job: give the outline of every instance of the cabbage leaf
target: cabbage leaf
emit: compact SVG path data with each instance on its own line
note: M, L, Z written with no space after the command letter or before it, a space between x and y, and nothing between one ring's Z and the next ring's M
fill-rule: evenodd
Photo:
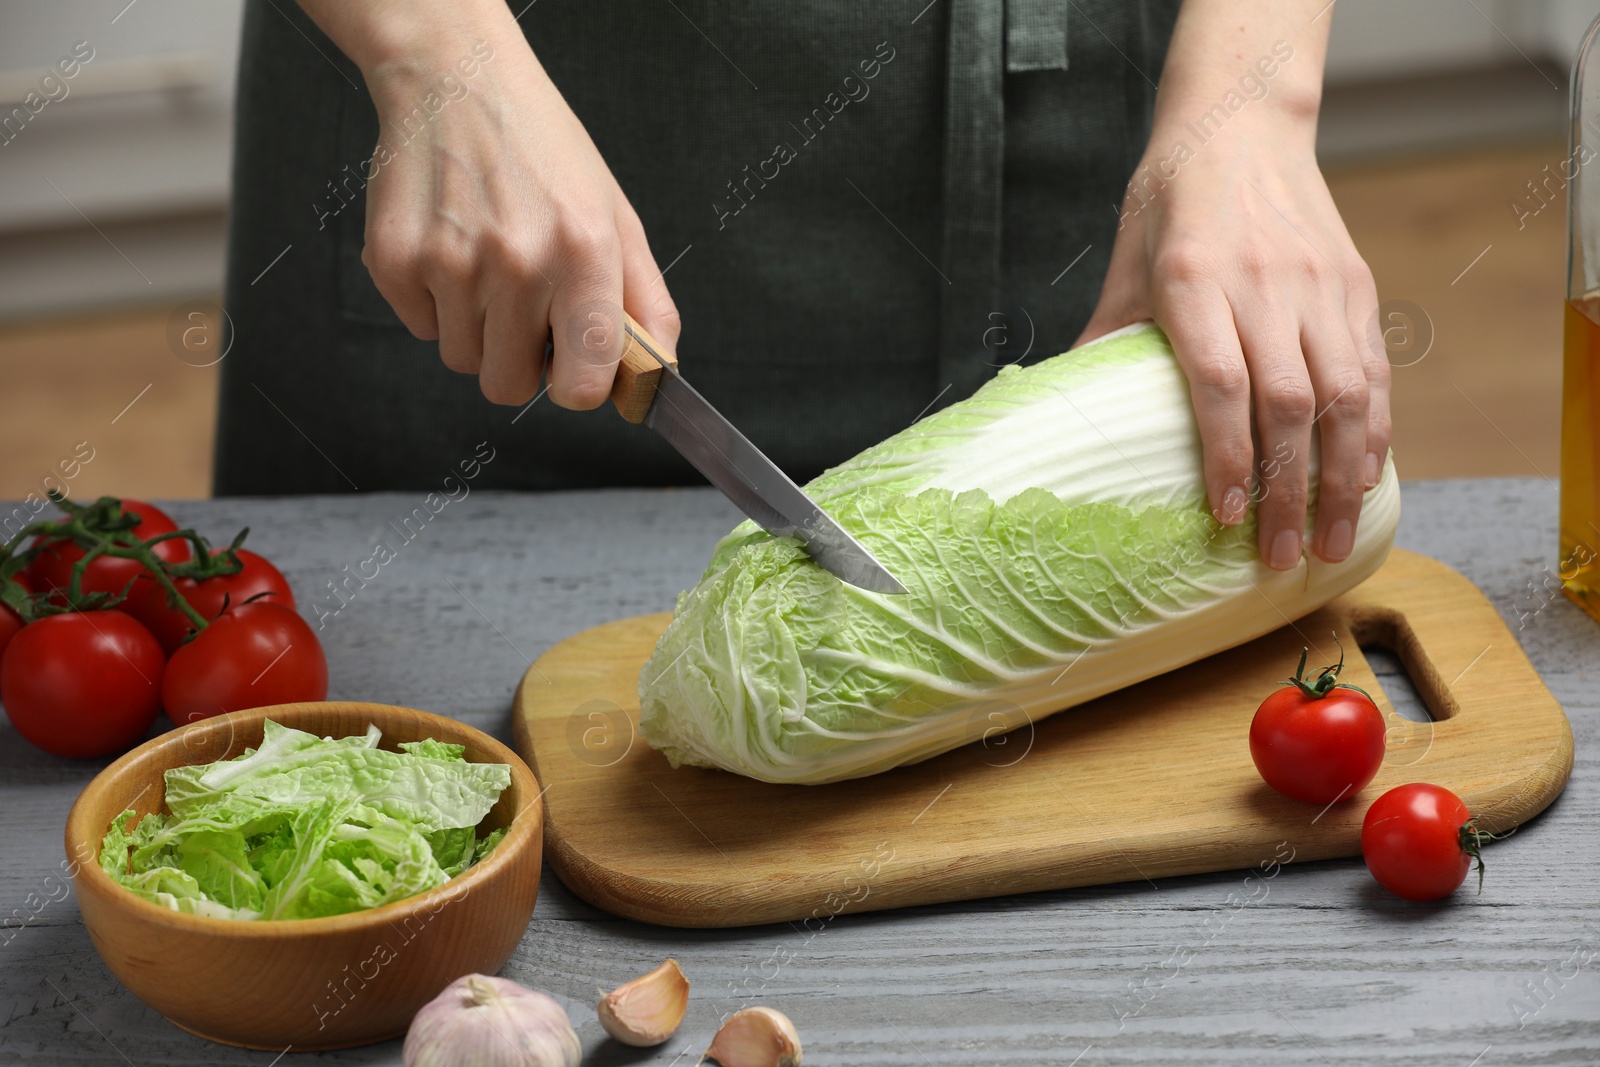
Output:
M100 866L115 880L149 901L186 913L245 920L313 918L372 908L437 887L483 858L503 836L503 829L477 839L475 829L511 781L508 765L467 762L463 747L431 740L400 743L398 752L381 749L376 725L360 736L328 739L265 720L262 744L229 761L173 768L165 773L165 810L135 820L131 809L114 820L101 845Z

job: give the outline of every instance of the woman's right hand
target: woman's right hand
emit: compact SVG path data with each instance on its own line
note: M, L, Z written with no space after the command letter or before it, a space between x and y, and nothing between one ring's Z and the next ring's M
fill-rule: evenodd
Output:
M496 404L521 405L535 397L542 377L546 338L554 343L547 388L554 403L579 410L599 406L609 393L622 346L622 308L668 349L676 349L679 318L639 219L586 132L534 55L503 0L302 0L302 5L362 70L378 112L381 137L370 170L363 260L380 292L416 338L438 341L441 358L453 371L478 375L483 394Z

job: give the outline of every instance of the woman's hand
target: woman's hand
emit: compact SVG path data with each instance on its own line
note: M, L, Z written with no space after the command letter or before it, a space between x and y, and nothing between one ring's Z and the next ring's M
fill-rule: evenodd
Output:
M1313 552L1330 563L1346 559L1352 549L1364 490L1378 483L1389 444L1389 367L1377 326L1377 298L1372 276L1349 238L1314 158L1315 117L1327 20L1316 35L1312 4L1283 26L1253 27L1245 44L1237 14L1206 0L1191 0L1182 11L1162 84L1150 146L1130 186L1100 302L1078 344L1135 321L1152 318L1167 332L1189 380L1202 440L1208 497L1219 522L1238 524L1255 496L1262 558L1274 569L1290 569L1302 558L1311 434L1317 433L1321 452ZM1231 89L1244 106L1210 110ZM1225 47L1207 36L1225 28Z
M380 139L369 184L363 260L379 290L415 337L438 341L442 361L453 370L478 375L484 396L496 403L518 405L534 397L542 379L546 337L554 343L548 382L551 400L568 408L588 409L605 402L622 348L620 309L627 309L660 343L673 350L680 332L677 313L635 212L578 120L536 59L503 0L301 0L308 12L361 68L378 111Z

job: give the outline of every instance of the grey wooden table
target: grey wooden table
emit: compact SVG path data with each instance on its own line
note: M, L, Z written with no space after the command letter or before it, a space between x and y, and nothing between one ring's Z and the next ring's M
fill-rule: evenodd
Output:
M1555 489L1539 479L1409 483L1398 544L1441 558L1471 576L1502 612L1574 723L1578 760L1566 793L1543 815L1489 851L1489 881L1481 897L1462 891L1446 905L1411 905L1378 891L1356 859L1291 865L1272 881L1267 897L1236 911L1226 904L1241 875L1226 873L1062 891L840 918L810 939L788 925L720 931L668 930L613 918L577 900L547 871L533 920L503 975L552 994L568 1008L592 1064L693 1064L723 1014L753 994L796 1020L810 1064L1357 1064L1499 1065L1600 1063L1600 789L1595 777L1600 729L1600 628L1545 585L1555 553ZM511 691L531 659L568 634L617 617L669 608L737 517L714 491L682 490L520 495L474 493L442 510L323 627L333 697L397 703L451 714L508 740ZM73 899L58 889L65 813L98 766L46 757L5 727L0 736L0 923L0 1063L272 1064L276 1055L218 1047L176 1029L122 988L94 953ZM424 502L421 494L190 502L172 506L177 518L218 538L249 524L252 544L287 571L307 615L340 605L327 591ZM681 960L695 983L689 1016L675 1040L655 1050L627 1050L606 1040L592 1011L596 994L670 956ZM398 1065L401 1047L394 1042L332 1054L290 1054L288 1061ZM1186 948L1187 965L1175 970L1167 961Z

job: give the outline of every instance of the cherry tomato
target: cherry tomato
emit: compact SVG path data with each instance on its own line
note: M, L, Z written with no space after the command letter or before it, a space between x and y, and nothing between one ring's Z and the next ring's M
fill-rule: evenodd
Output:
M1343 663L1323 669L1316 679L1304 679L1305 654L1293 679L1262 702L1252 721L1249 734L1250 751L1257 769L1268 785L1285 796L1309 803L1326 804L1355 795L1370 782L1380 768L1385 750L1385 722L1373 702L1361 690L1336 682Z
M229 711L286 703L324 700L327 692L327 667L324 653L311 627L296 611L268 599L231 607L172 655L162 680L162 702L174 723L181 725Z
M250 550L238 549L237 554L243 566L238 573L198 581L187 578L177 579L174 583L185 600L209 621L219 615L226 605L240 605L252 597L267 593L271 601L293 609L295 601L287 580L271 562ZM190 619L180 611L168 605L164 588L152 580L144 579L137 582L124 608L148 627L170 657L193 628ZM217 550L212 554L220 555L223 550Z
M4 604L0 604L0 656L2 656L12 637L23 628L25 624L21 617L13 610ZM24 575L19 573L10 579L28 592L32 591L26 580Z
M58 542L43 549L31 562L27 571L32 588L38 592L67 588L74 564L84 556L84 549L71 542ZM121 593L145 569L137 560L100 556L86 566L81 585L81 592ZM147 540L161 534L174 532L179 528L170 517L154 506L137 500L126 499L122 501L123 513L136 513L141 521L133 529L134 535ZM181 562L191 558L188 540L174 539L157 543L152 550L157 557L170 562Z
M165 658L153 635L132 617L115 610L51 615L25 626L13 637L0 664L0 699L15 730L35 745L58 756L92 758L123 751L141 740L160 710L160 686Z
M12 639L24 626L23 620L8 606L0 603L0 656L2 658Z
M1469 809L1455 793L1436 785L1416 783L1399 786L1382 794L1370 807L1364 819L1361 836L1362 854L1370 871L1379 883L1398 896L1415 901L1432 901L1449 895L1462 884L1474 859L1479 863L1481 889L1482 865L1479 846L1492 835L1475 829Z

